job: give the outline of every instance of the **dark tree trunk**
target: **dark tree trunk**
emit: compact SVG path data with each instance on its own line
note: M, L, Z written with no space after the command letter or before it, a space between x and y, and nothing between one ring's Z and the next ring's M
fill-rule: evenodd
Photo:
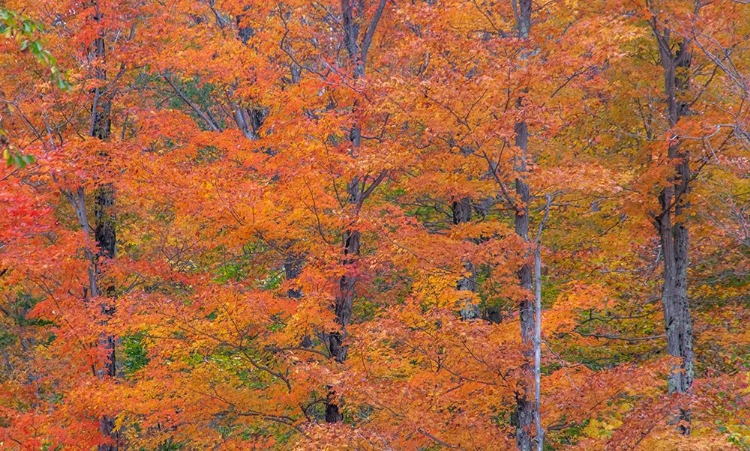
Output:
M259 139L260 135L260 129L269 113L269 109L258 106L248 108L232 103L232 107L234 111L234 120L238 127L245 137L251 140ZM235 20L237 35L238 39L246 46L251 37L255 35L255 29L249 24L245 23L246 15L243 13L236 16ZM221 28L227 25L215 9L214 10L218 23ZM244 11L250 10L250 6L245 6Z
M95 226L94 235L98 250L94 264L98 266L99 259L113 259L116 255L116 241L115 218L113 210L115 201L114 194L114 187L110 184L105 184L97 189L94 205L95 219ZM92 107L92 117L91 136L102 141L109 140L111 132L111 96L99 87L94 89L94 99ZM104 341L108 351L108 356L105 364L104 373L110 377L116 377L115 338L109 335ZM100 37L94 41L94 57L103 62L106 54L104 39ZM106 80L107 76L104 68L100 67L96 69L96 77L101 80ZM102 309L103 313L110 315L114 313L114 305L103 304ZM99 294L114 296L114 287L107 287L103 293L99 290ZM101 153L102 157L107 158L106 153ZM97 267L97 276L99 271Z
M336 320L342 330L330 333L326 336L329 354L340 364L346 359L347 347L343 342L346 334L346 328L351 318L357 278L354 266L360 251L360 233L356 229L350 228L344 232L343 241L343 263L345 267L345 273L339 281L339 291L334 304ZM354 66L354 76L355 80L361 76L364 68L359 59L359 47L358 43L359 29L359 24L355 22L352 0L341 0L342 23L344 34L343 41L350 61ZM343 421L343 416L340 411L335 391L331 388L328 393L326 403L326 422L334 423ZM360 196L359 180L356 176L348 185L348 200L353 210L357 210L357 202ZM361 142L361 132L359 124L355 123L351 128L349 137L352 155L356 155ZM353 107L354 113L358 108L358 104L355 100ZM352 221L352 226L356 226L356 214Z
M95 201L95 220L96 218L95 238L99 251L99 256L110 259L116 257L116 241L115 218L112 212L114 205L114 190L112 186L108 184L99 188L96 194Z
M470 222L472 217L472 208L471 199L467 197L462 199L458 201L454 201L452 205L453 223L457 225L463 223Z
M533 447L532 427L535 415L533 399L534 387L534 377L532 365L533 357L533 344L535 320L533 298L532 271L530 259L526 259L518 272L519 281L524 293L519 305L523 360L519 388L515 395L516 401L516 442L518 450L531 451ZM521 155L517 157L515 168L518 174L515 183L517 199L519 203L515 220L515 233L528 243L530 189L526 181L529 131L527 123L522 121L515 124L516 139L515 144L521 151ZM528 40L531 23L531 0L512 0L517 19L518 35L524 41ZM521 97L517 101L517 107L523 108L523 101ZM522 54L525 59L527 50L525 48Z
M100 186L97 190L94 202L95 224L94 235L98 250L96 256L92 259L95 275L99 276L98 262L102 259L111 259L116 257L116 240L115 217L113 210L115 201L114 187L110 183ZM94 138L104 141L109 140L111 133L111 94L106 92L104 87L96 87L93 92L94 98L92 106L90 135ZM114 418L105 415L100 420L100 432L111 440L111 443L99 445L98 451L115 451L119 449L121 444L121 437L114 429ZM107 357L102 370L103 376L113 378L117 377L116 342L115 336L108 335L101 340L107 351ZM106 82L107 76L103 65L106 54L106 49L104 39L100 37L93 42L93 55L95 60L99 60L100 67L97 67L95 74L98 79ZM114 304L111 300L103 301L102 312L106 315L112 315L115 309ZM99 294L104 294L110 298L114 297L115 288L110 286L102 293L100 289L96 290ZM94 20L100 20L98 9ZM101 156L107 159L106 153L101 152Z
M341 364L346 359L348 348L344 343L346 335L346 328L351 319L357 279L357 259L360 254L360 231L352 229L345 231L343 241L344 248L343 264L345 268L345 273L339 281L339 292L336 298L334 307L335 311L336 321L341 327L340 331L333 332L327 335L328 349L332 358ZM341 422L344 416L340 413L335 394L332 390L329 390L326 407L326 421L330 423ZM358 208L357 201L361 195L359 179L355 178L349 185L349 200L356 212Z
M302 271L304 263L304 258L301 256L290 252L285 258L284 267L286 281L288 282L294 281L298 278ZM301 288L295 287L287 289L287 296L293 299L301 299L303 294Z
M335 398L335 393L333 390L329 390L326 401L326 411L325 418L327 423L337 423L343 421L343 417L339 409L337 402Z
M351 319L358 278L358 263L361 235L357 228L359 212L364 201L382 181L386 173L382 173L366 187L367 178L354 177L347 185L349 209L351 213L351 223L343 235L343 257L344 273L339 282L339 292L335 300L335 309L336 321L341 329L325 336L331 357L341 364L347 357L347 346L344 342L346 335L346 328ZM368 51L374 34L385 6L387 0L380 0L376 11L360 42L360 24L358 19L362 17L364 3L359 3L356 18L353 0L341 0L341 11L343 34L343 43L347 53L349 66L353 68L353 77L355 81L364 77ZM361 126L356 118L360 107L359 103L355 100L352 107L352 116L355 122L349 131L350 155L356 159L361 143ZM331 387L328 394L326 404L326 422L333 423L343 421L343 416L338 406L335 393Z
M684 216L689 206L686 200L691 176L688 152L683 147L679 136L673 134L667 156L670 163L674 165L675 172L659 196L661 212L654 217L654 223L659 235L664 267L662 299L668 354L679 359L680 364L672 369L668 378L668 392L682 394L690 391L694 376L693 328L687 292L687 282L689 235ZM652 27L659 49L660 61L663 68L668 120L670 129L674 128L680 118L688 114L688 105L684 97L689 88L691 56L688 39L683 39L674 52L670 42L670 29L662 28L654 21ZM690 410L681 406L679 416L681 433L688 435L690 431Z

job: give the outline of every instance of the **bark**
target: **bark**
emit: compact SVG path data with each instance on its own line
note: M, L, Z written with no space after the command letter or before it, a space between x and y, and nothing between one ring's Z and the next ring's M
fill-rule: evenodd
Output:
M68 190L62 190L62 194L66 197L73 207L82 230L83 234L87 237L91 235L91 227L89 223L86 211L85 196L85 191L83 187L78 187L75 192ZM98 273L97 264L97 255L90 249L85 247L84 251L86 258L89 262L89 267L87 271L88 275L88 286L83 288L83 301L100 296L97 277Z
M257 106L248 108L239 106L236 102L232 102L233 118L238 127L245 137L251 140L256 140L260 138L259 131L269 113L269 109ZM236 17L237 33L238 39L246 46L248 41L255 33L254 29L244 22L245 15L241 14ZM212 5L211 7L217 18L217 23L220 23L220 15ZM249 6L244 9L249 9Z
M100 258L110 259L116 257L116 241L115 218L113 211L114 203L114 187L110 184L105 184L97 189L94 202L95 224L94 236L98 249L94 265L98 266ZM102 141L109 140L111 132L111 96L100 87L94 90L94 101L92 107L92 119L91 136ZM115 342L114 337L109 336L104 341L108 351L108 356L104 371L107 376L116 377L116 369ZM104 61L106 51L104 39L100 37L94 41L94 57L99 60ZM105 82L107 78L104 68L100 67L96 69L96 77ZM110 315L114 312L114 306L102 305L103 313ZM113 295L114 287L107 287L106 292L102 294L100 289L95 290L100 294ZM106 158L107 154L100 154ZM97 276L99 270L97 266Z
M116 241L115 218L112 212L114 205L114 188L109 184L99 188L95 198L95 217L96 221L95 238L99 251L99 256L107 258L114 258L116 255Z
M301 256L291 252L285 256L284 267L285 277L288 282L297 279L301 273L304 263L304 258ZM287 291L287 296L293 299L301 299L303 294L300 288L289 288Z
M360 247L361 233L355 229L349 229L344 232L343 245L343 263L346 272L339 281L339 292L334 304L336 320L341 327L341 331L329 334L329 352L338 362L342 362L346 359L347 351L347 346L343 344L347 326L351 319L354 298L356 294L355 290L357 279L357 260L360 254ZM357 199L361 191L359 179L355 178L349 185L349 200L356 212L358 210Z
M98 188L94 202L95 224L94 236L98 250L96 255L90 259L93 267L94 279L98 278L100 269L98 265L100 259L111 259L116 257L116 240L115 217L113 210L115 199L114 187L110 184L106 184ZM106 87L97 87L94 91L94 98L92 107L90 135L94 138L103 141L109 140L111 133L111 94L105 91ZM114 418L104 415L100 420L100 432L110 439L110 443L98 445L98 451L117 451L123 443L119 433L114 430ZM102 370L103 376L113 378L117 377L116 344L115 336L108 335L102 338L102 343L107 350L107 356ZM93 42L93 57L102 66L95 68L95 77L102 81L107 81L107 76L103 65L106 54L105 40L100 36ZM110 297L114 296L114 287L107 287L106 292L102 294L95 281L92 285L92 295L106 294ZM106 301L102 305L102 313L108 316L114 314L114 304ZM97 9L95 20L101 20ZM106 154L102 152L101 157L107 158ZM82 195L80 200L83 205L84 200ZM85 217L85 208L83 213Z
M472 208L471 199L467 197L452 203L453 221L455 225L470 222L472 218ZM476 279L474 266L469 260L464 263L465 275L460 278L457 282L457 289L460 291L467 291L473 294L476 290ZM475 319L480 317L479 307L473 303L473 299L471 295L467 298L461 300L461 308L460 313L463 320L468 320Z
M532 450L532 439L531 430L534 416L533 393L533 372L531 366L533 354L534 311L532 294L532 274L531 265L527 260L518 271L518 277L525 297L520 300L519 307L523 360L519 390L516 394L517 408L516 442L519 450L528 451ZM515 233L528 243L530 190L524 179L523 173L527 170L525 162L528 138L528 132L526 123L522 122L516 125L516 145L524 152L520 158L517 169L521 174L516 180L516 194L520 204L515 219Z
M458 224L465 223L471 221L472 215L472 210L471 199L467 197L462 199L458 201L453 202L452 206L453 220L454 224Z
M236 17L237 34L240 41L247 46L249 39L255 35L255 30L249 25L244 23L245 14L241 14ZM245 10L249 9L250 7L246 5Z
M535 298L534 350L534 387L535 391L534 418L534 422L536 426L536 443L537 451L543 451L543 442L544 432L542 428L540 408L541 406L541 261L540 244L538 241L534 252Z
M259 107L249 108L244 108L239 106L233 102L232 107L234 111L234 118L235 122L245 137L251 140L256 140L260 137L259 132L268 114L268 109Z
M536 445L537 451L542 451L544 446L544 431L541 421L541 331L542 309L541 252L541 238L549 213L552 200L552 196L547 194L544 215L539 227L535 242L534 257L535 299L534 348L534 387L535 391L534 418L534 422L536 426Z
M533 446L532 430L535 414L535 406L532 400L534 396L534 376L532 367L535 318L532 294L532 271L530 262L526 261L518 271L518 277L525 296L520 300L519 305L523 360L519 388L515 395L516 401L516 442L518 450L531 451ZM527 170L526 160L528 156L528 125L524 120L515 124L516 139L515 144L521 150L521 154L516 160L515 169L518 175L515 181L515 185L518 205L515 221L515 233L528 243L530 190L525 180L525 174ZM528 40L531 23L531 0L512 0L517 23L519 39ZM517 107L522 108L522 98L518 98Z
M348 201L351 220L349 226L343 235L343 257L342 262L345 268L344 274L339 281L339 291L334 304L336 321L341 329L324 336L331 357L341 364L347 357L347 346L344 342L346 335L346 328L351 319L358 278L358 258L360 254L361 235L357 228L358 216L363 203L384 178L387 173L383 172L367 186L368 177L355 176L347 185ZM356 17L353 0L341 0L341 7L343 35L343 42L349 60L348 65L353 68L353 77L355 82L364 77L367 54L387 0L379 0L377 9L360 43L360 20ZM352 115L355 119L349 133L351 156L356 158L361 142L361 126L356 118L360 107L356 99L353 104ZM333 388L329 388L326 404L326 422L333 423L344 421L339 408ZM361 6L357 12L360 17L363 13Z
M687 282L689 235L684 216L689 206L686 200L691 176L688 151L682 145L680 136L672 134L667 153L668 161L676 168L659 197L661 212L654 217L654 223L659 235L664 267L662 301L668 355L678 358L680 363L671 369L668 379L668 389L670 393L684 394L690 391L694 376L693 328L687 292ZM680 118L688 114L688 104L683 99L689 87L689 71L691 62L690 41L682 38L675 51L670 44L670 29L660 27L654 20L652 26L659 50L660 61L663 71L669 128L673 130ZM683 406L679 412L680 432L686 435L690 433L690 410Z

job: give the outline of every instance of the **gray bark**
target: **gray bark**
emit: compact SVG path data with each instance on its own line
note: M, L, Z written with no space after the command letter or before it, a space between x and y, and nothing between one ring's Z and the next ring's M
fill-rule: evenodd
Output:
M455 225L470 222L472 218L472 208L471 199L467 197L454 202L452 205L453 221ZM471 293L476 292L476 279L474 267L470 260L463 263L466 275L462 276L457 282L457 289L460 291L467 291ZM460 300L461 304L460 314L463 320L472 320L480 317L479 306L473 303L472 297L470 295L468 298Z
M659 235L664 269L662 295L662 302L668 354L678 358L680 363L672 369L668 378L668 392L683 394L690 391L695 373L694 361L692 320L687 292L687 282L689 235L684 216L689 206L686 200L691 176L688 151L681 144L681 137L673 135L667 153L668 160L674 165L675 171L659 196L661 212L654 216L654 223ZM670 30L659 26L654 19L651 25L657 42L664 78L668 122L670 129L674 129L680 118L688 114L688 105L684 97L689 88L689 72L691 61L690 40L682 39L674 50L670 42ZM679 417L682 422L679 428L684 435L690 434L690 410L681 407Z
M542 306L541 299L541 261L540 244L538 241L534 251L535 298L535 314L534 337L534 389L535 393L534 414L534 422L536 426L536 445L537 451L543 451L543 445L544 433L541 422L541 414L540 410L541 404L541 310Z
M544 446L544 437L545 433L541 421L541 336L542 302L541 259L541 238L549 213L552 200L552 196L547 194L544 215L540 223L539 228L535 242L534 255L535 302L534 347L534 389L535 393L534 416L534 422L536 426L536 445L537 451L542 451Z
M533 447L532 428L535 415L535 406L532 401L534 396L534 379L531 364L533 356L534 326L535 322L532 292L532 271L530 262L526 261L518 271L518 277L525 296L519 304L523 360L519 390L515 393L516 403L516 440L517 448L522 451L531 451ZM515 220L515 233L528 243L530 190L525 180L525 174L527 170L526 160L528 156L528 125L524 120L515 124L516 139L515 143L522 153L516 160L515 169L518 175L515 181L516 194L519 203ZM531 23L531 0L512 0L513 8L516 18L518 30L518 36L524 41L528 40ZM522 98L518 98L517 107L522 108Z
M259 139L260 129L264 122L268 114L268 109L259 107L247 108L241 107L234 103L233 102L232 107L234 110L234 118L235 122L245 137L251 140L255 140Z
M534 310L531 295L533 289L531 265L527 260L518 271L518 277L525 296L519 303L519 310L522 344L522 351L524 358L520 383L520 391L516 392L517 410L516 440L518 449L524 451L531 451L532 447L531 429L534 417L533 394L533 372L531 366L533 352ZM516 194L520 203L515 220L515 233L528 243L530 189L524 180L525 176L521 175L516 180ZM527 148L528 134L527 124L523 122L516 125L516 145L525 152L519 160L518 170L522 175L526 170L525 156Z

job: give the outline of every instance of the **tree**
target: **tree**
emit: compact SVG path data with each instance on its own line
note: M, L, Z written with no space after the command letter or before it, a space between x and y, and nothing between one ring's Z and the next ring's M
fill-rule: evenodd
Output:
M11 155L24 155L0 175L0 449L96 449L141 450L212 449L741 449L750 440L747 383L748 210L747 137L748 9L739 2L683 3L426 1L401 3L297 0L250 4L242 0L71 2L10 1L13 35L1 42L0 113ZM50 81L50 63L64 69L71 89L62 90ZM57 58L51 62L28 51L32 41Z

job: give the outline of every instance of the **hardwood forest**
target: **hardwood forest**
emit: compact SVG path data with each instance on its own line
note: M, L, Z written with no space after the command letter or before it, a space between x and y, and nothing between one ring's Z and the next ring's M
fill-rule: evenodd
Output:
M750 450L750 2L741 0L0 0L0 396L0 449L130 451L227 450Z

